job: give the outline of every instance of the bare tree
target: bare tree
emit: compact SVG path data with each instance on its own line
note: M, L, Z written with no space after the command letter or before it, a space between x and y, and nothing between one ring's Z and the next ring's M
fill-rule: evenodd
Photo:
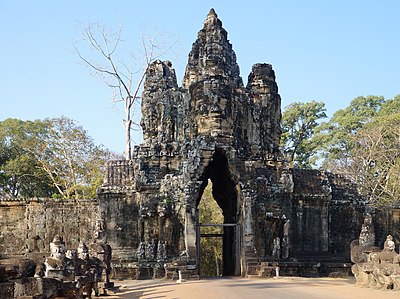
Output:
M93 71L93 75L100 77L106 85L112 89L112 102L122 102L124 106L125 148L124 155L127 160L131 159L131 130L135 127L139 127L139 122L134 120L132 109L135 103L139 102L141 89L145 78L146 70L150 63L164 55L171 47L162 50L159 46L159 34L157 33L151 36L143 34L141 39L142 53L138 59L131 55L132 60L141 60L141 63L136 62L129 66L118 59L117 52L121 43L125 42L121 37L121 26L116 30L107 30L104 25L98 23L87 25L82 31L83 39L95 57L88 55L84 55L82 51L75 45L75 50L81 61Z
M353 159L353 163L349 165L348 170L353 180L357 182L360 193L368 197L373 204L398 204L400 201L400 183L399 179L400 171L400 113L378 118L376 121L362 129L354 137L355 141L355 145L352 151Z

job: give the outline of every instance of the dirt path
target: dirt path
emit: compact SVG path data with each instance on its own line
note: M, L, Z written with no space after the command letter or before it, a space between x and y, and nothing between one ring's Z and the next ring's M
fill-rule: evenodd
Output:
M332 299L336 298L345 299L377 299L400 298L400 291L387 291L356 287L353 279L307 278L293 278L287 277L285 278L259 280L238 278L224 278L204 279L196 281L189 281L179 284L169 281L162 280L150 281L126 281L116 282L116 286L120 286L119 291L115 295L104 297L105 298L136 299L134 298L151 299L197 299L204 298L209 299L272 298L277 299L281 298L288 299L302 298L313 299Z

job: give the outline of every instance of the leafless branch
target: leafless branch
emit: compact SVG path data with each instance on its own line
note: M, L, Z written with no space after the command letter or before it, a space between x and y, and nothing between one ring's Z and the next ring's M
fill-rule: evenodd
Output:
M75 50L80 60L94 72L94 75L101 77L106 85L112 89L112 103L124 102L124 122L126 139L125 141L126 145L125 154L127 159L130 159L131 146L130 131L139 128L139 124L132 119L133 111L131 111L134 104L138 102L140 98L139 94L141 90L146 74L146 70L150 63L164 55L176 44L171 45L163 50L159 47L157 39L155 35L151 37L143 34L141 40L142 49L144 52L143 58L145 64L135 70L134 65L130 67L125 63L121 63L117 58L117 53L123 40L121 37L122 30L120 25L117 30L109 32L106 28L98 23L88 25L82 30L83 38L89 46L89 49L96 53L102 64L95 63L95 60L85 55L75 46Z

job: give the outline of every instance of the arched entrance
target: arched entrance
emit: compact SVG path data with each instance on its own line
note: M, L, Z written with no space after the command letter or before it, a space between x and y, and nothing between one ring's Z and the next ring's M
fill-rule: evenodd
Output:
M200 237L222 237L222 276L236 276L240 275L240 246L240 231L238 223L238 197L236 185L229 171L228 162L224 152L217 148L211 161L205 169L200 179L202 182L196 204L197 208L203 195L204 190L207 185L209 180L212 182L212 195L215 200L222 211L223 217L223 223L199 223L198 218L198 211L197 214L196 244L198 265L201 269L200 258ZM221 235L210 236L202 235L201 230L205 226L219 226L223 228Z

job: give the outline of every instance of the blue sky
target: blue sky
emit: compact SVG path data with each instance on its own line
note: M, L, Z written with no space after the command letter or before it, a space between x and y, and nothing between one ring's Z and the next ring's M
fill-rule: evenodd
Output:
M252 64L260 62L271 63L275 70L283 107L294 101L325 101L330 116L337 110L348 106L351 100L360 95L381 95L388 99L400 94L400 1L379 0L291 1L286 0L211 1L207 0L191 1L156 0L150 1L76 1L44 1L0 0L0 32L1 44L0 67L0 121L9 117L32 120L65 115L79 122L96 141L117 152L124 151L124 132L122 124L122 107L111 103L112 92L100 79L92 77L88 69L82 66L74 52L74 43L79 43L81 28L90 22L99 21L111 27L121 25L125 41L119 48L123 54L140 49L139 41L142 33L156 30L165 32L171 41L176 41L173 50L163 57L172 61L178 76L178 81L182 78L188 54L210 8L215 8L237 55L242 77L246 83ZM140 136L135 136L136 142L140 142Z

